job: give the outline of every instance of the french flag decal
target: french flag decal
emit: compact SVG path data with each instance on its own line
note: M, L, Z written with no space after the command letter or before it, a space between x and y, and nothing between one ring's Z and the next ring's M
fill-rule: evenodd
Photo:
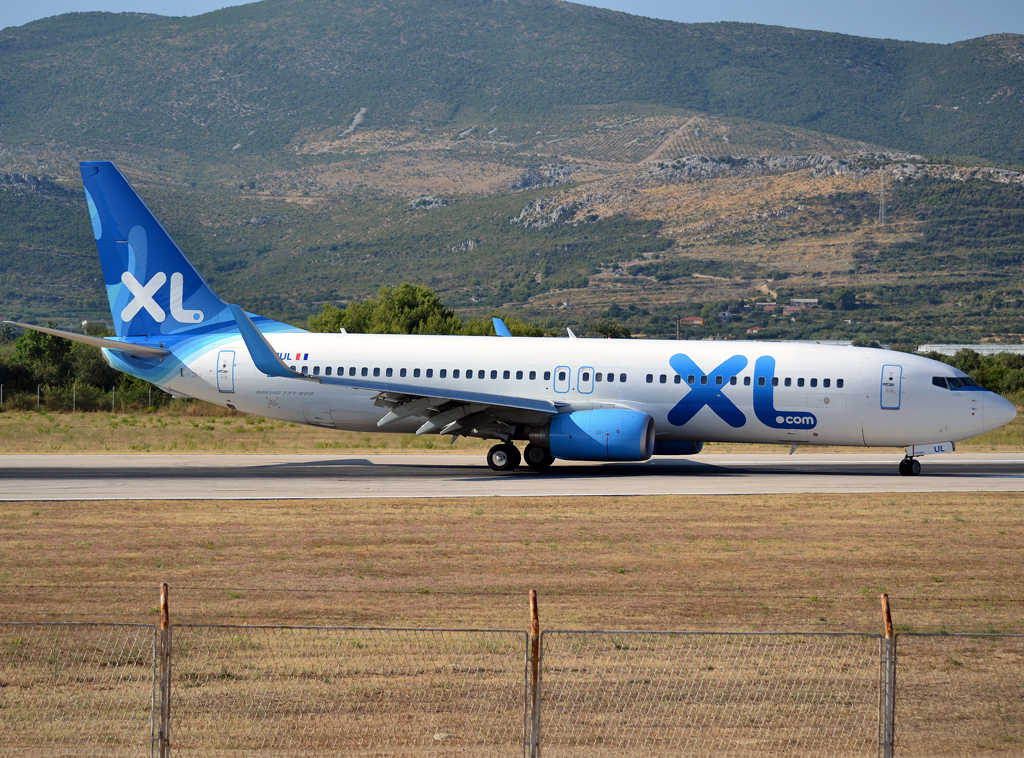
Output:
M296 360L308 360L308 353L296 353Z

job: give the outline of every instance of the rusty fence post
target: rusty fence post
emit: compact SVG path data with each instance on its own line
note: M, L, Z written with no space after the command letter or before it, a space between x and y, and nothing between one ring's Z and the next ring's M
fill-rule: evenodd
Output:
M880 595L885 636L882 642L882 651L881 660L882 670L880 720L880 755L884 758L893 758L894 752L895 720L896 656L896 635L894 634L888 595L884 593Z
M535 590L530 590L530 612L531 620L530 643L530 725L529 758L540 758L540 719L541 697L541 665L540 658L541 652L539 616L538 611L537 594Z
M157 723L157 758L169 758L170 752L170 690L171 646L168 597L168 586L165 581L161 584L160 595L160 627L158 640L159 658L158 672L159 678L159 693Z

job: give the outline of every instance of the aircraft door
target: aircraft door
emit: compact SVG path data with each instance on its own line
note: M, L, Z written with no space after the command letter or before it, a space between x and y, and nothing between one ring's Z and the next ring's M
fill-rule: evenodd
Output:
M235 351L229 350L223 350L218 352L217 367L217 382L218 390L223 393L229 393L234 392L234 379Z
M571 376L571 371L569 367L565 366L557 366L554 371L554 383L553 387L555 392L564 393L568 392L570 388Z
M592 366L583 367L578 370L577 389L580 394L592 394L594 387L594 374Z
M901 403L902 367L898 365L887 365L882 366L881 389L880 403L882 409L900 409Z

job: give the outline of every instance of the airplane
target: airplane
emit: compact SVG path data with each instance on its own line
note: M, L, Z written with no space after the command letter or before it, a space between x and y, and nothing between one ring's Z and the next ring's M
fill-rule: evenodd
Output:
M498 337L312 333L244 311L214 294L113 162L82 162L79 166L117 336L102 338L15 322L8 323L99 347L113 368L150 382L177 397L195 398L250 414L308 425L349 430L462 436L496 440L486 457L491 470L508 473L524 463L541 472L555 461L645 461L653 456L697 455L706 442L784 443L793 451L803 445L906 447L898 472L909 477L921 473L920 456L952 452L957 442L1003 426L1016 417L1015 405L975 384L966 373L922 356L879 349L778 342L513 338L499 318L494 321Z

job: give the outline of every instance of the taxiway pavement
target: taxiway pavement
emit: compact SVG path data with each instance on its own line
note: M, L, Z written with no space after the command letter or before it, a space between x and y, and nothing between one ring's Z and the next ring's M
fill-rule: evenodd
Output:
M319 499L372 497L406 497L702 495L806 493L993 492L1024 491L1024 454L961 453L923 458L920 477L903 477L897 473L899 454L700 455L688 458L659 458L640 463L572 463L557 461L546 472L533 472L524 465L515 472L500 474L490 471L481 455L382 455L360 456L256 455L0 455L0 501L34 500L181 499Z

